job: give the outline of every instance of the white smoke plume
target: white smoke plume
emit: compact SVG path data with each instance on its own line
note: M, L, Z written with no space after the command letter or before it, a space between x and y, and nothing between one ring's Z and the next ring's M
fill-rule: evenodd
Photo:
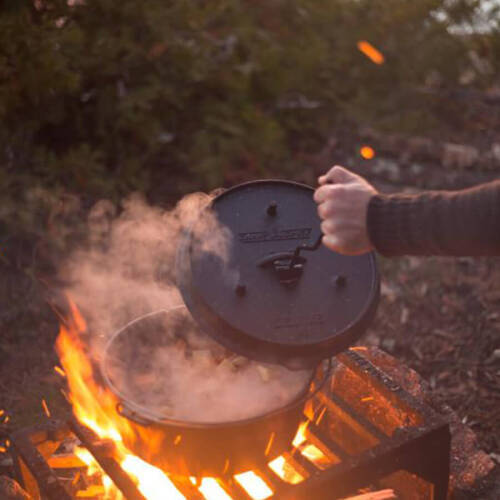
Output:
M204 251L217 255L223 262L227 262L231 243L230 232L212 215L205 215L200 222L199 215L211 199L207 194L197 193L184 197L174 209L168 211L148 204L142 197L136 195L125 200L120 215L110 202L102 201L94 206L88 218L89 236L87 246L76 251L63 265L61 272L68 285L67 292L82 312L88 324L88 351L98 365L102 362L104 350L113 334L134 319L158 310L170 310L184 303L175 282L175 265L177 248L182 232L196 225L196 236ZM162 325L163 330L149 335L154 342L139 337L126 339L126 349L120 351L115 348L109 374L114 386L151 415L198 422L237 420L261 414L285 404L304 387L311 374L310 370L290 371L280 366L268 366L242 359L227 351L200 331L189 316L190 325L180 332L167 322Z

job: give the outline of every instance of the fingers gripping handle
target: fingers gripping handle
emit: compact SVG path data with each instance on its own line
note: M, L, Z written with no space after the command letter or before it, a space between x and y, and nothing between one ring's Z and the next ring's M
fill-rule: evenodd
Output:
M297 246L294 251L290 264L290 270L298 259L301 251L315 251L320 247L324 234L321 232L316 241L312 245L302 244ZM325 184L334 184L333 179L327 179Z

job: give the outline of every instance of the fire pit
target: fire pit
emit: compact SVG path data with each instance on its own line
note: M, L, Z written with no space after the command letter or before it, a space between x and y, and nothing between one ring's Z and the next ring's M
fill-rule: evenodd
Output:
M394 488L399 499L446 499L448 488L450 444L449 427L442 417L407 393L363 356L363 348L353 348L335 357L335 370L328 383L306 407L303 421L288 451L268 463L241 474L198 478L166 474L144 463L137 467L138 458L128 455L120 462L114 444L97 436L95 432L74 417L65 422L50 421L39 427L20 431L11 436L11 449L14 459L16 478L35 499L60 500L84 497L91 498L114 498L118 489L127 500L166 498L173 499L256 499L275 498L284 499L337 498L351 494L369 486ZM76 451L68 453L64 444L76 440L82 443ZM91 467L103 471L98 482L88 476Z

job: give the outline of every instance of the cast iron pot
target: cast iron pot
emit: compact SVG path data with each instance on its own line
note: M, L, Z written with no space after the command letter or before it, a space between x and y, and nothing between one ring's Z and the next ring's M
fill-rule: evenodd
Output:
M132 370L137 342L150 346L159 339L154 339L154 332L162 332L161 342L173 341L174 336L165 335L165 322L193 321L183 305L169 310L163 310L151 313L134 320L112 336L106 347L101 367L105 382L118 399L117 412L129 422L136 436L124 436L125 445L134 453L150 463L174 474L201 476L243 472L264 464L288 450L300 423L304 418L303 412L306 401L320 389L327 376L322 364L311 370L310 379L301 392L287 405L254 418L216 423L200 423L162 418L129 398L113 382L108 369L108 359L119 351ZM133 349L126 346L131 339L135 340L129 344ZM180 328L175 328L177 336Z

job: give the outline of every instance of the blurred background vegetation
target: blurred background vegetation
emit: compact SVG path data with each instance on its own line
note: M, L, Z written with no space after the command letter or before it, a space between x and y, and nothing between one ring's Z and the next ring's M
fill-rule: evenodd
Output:
M494 2L472 0L160 0L5 0L0 10L0 215L3 246L7 237L36 237L53 229L57 218L79 210L104 197L116 201L131 191L140 190L156 202L165 202L189 190L214 188L247 179L270 176L294 178L310 157L323 148L332 130L371 126L377 130L429 135L460 118L460 109L448 109L436 96L435 89L488 88L499 74L500 57L499 12ZM385 64L375 64L358 50L358 41L367 40L384 54ZM463 75L471 66L471 53L487 70L477 71L464 83Z

